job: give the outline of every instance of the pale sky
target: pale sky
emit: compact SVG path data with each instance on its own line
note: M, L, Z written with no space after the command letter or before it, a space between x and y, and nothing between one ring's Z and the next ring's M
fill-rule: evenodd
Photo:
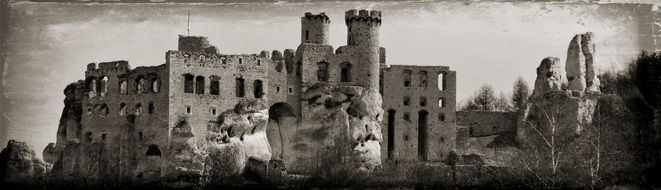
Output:
M128 60L132 67L157 65L164 63L165 51L177 49L178 34L186 34L186 13L191 13L191 35L205 35L223 54L258 53L262 50L296 49L300 41L300 17L307 11L315 13L324 12L331 18L330 43L336 48L346 43L346 26L344 22L344 11L351 9L377 9L383 12L380 44L387 49L387 63L399 65L443 65L457 71L457 101L463 100L483 84L490 84L498 91L510 92L515 79L522 75L530 87L534 86L535 70L543 58L549 56L559 57L564 65L568 43L575 34L590 31L596 33L597 61L602 69L616 68L628 61L639 52L638 33L635 14L626 7L611 5L550 3L454 3L450 2L388 3L359 2L339 4L323 3L265 3L208 5L156 4L42 4L21 3L14 4L9 39L7 46L7 63L3 81L10 106L3 108L9 133L0 136L3 143L9 138L28 142L39 154L49 142L54 142L63 105L63 89L67 84L83 78L86 63L120 60Z

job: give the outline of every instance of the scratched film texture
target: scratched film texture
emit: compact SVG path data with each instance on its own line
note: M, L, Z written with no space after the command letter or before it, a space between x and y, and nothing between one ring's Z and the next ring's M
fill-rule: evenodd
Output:
M458 102L466 98L483 83L489 83L498 91L510 92L513 81L520 75L530 84L534 83L536 69L542 57L553 56L564 59L568 40L575 34L590 31L596 33L597 57L602 70L617 69L637 55L642 48L656 48L647 38L660 32L647 29L651 7L631 4L619 4L496 2L406 2L288 3L202 4L79 4L14 2L9 4L11 18L5 35L6 41L4 52L6 63L1 71L4 101L2 107L0 143L12 139L26 142L41 155L41 150L50 142L54 142L64 97L62 91L67 84L83 78L87 63L120 60L128 60L133 67L164 64L164 53L177 47L177 35L186 33L186 14L191 13L191 35L208 36L211 43L219 47L220 53L257 53L262 50L282 50L296 47L300 40L300 18L304 12L325 12L331 19L330 44L337 47L346 43L346 27L343 22L344 11L354 8L382 9L384 22L381 28L381 46L388 48L388 63L407 65L446 65L457 71L457 94Z

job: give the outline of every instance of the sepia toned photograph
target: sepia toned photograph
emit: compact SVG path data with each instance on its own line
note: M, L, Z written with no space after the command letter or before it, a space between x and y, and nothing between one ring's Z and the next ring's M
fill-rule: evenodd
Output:
M293 0L0 0L0 189L588 189L633 190L661 189L661 2L654 0L398 0L387 1Z

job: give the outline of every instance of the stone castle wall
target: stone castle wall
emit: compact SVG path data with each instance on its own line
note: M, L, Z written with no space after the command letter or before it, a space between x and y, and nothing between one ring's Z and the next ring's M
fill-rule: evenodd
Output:
M328 16L306 13L302 19L302 42L296 51L290 49L256 54L227 55L218 53L218 49L202 36L179 36L179 49L166 52L166 63L158 66L130 68L128 61L88 64L85 79L71 85L65 91L67 97L56 146L49 149L48 155L60 164L59 173L65 176L86 176L90 179L109 180L142 180L162 178L181 171L175 167L179 163L193 173L200 172L202 154L211 146L225 146L227 139L217 139L218 143L210 143L209 136L228 137L243 142L245 136L230 130L234 123L247 123L238 119L256 120L251 115L264 116L264 110L254 108L258 113L235 111L245 109L234 107L242 102L264 102L268 109L265 131L270 151L267 155L298 166L290 168L295 171L307 171L312 166L318 167L320 163L341 163L345 166L363 171L370 171L380 164L385 155L398 155L393 159L418 160L418 122L396 121L395 133L381 128L385 115L382 108L398 110L396 118L401 118L404 112L410 112L409 120L416 121L418 110L427 114L425 137L419 142L424 143L423 160L441 161L454 149L455 129L455 72L444 66L394 66L382 69L385 64L385 48L379 47L378 30L382 20L380 11L351 10L345 13L348 33L347 45L334 49L328 44ZM403 88L403 70L412 70L414 78L409 81L410 87ZM407 137L404 141L391 139L397 149L380 142L388 139L384 134L396 134L397 139ZM320 148L337 149L337 155L318 155ZM402 99L405 95L413 97L410 106L402 106ZM421 105L415 96L427 96L426 105ZM357 166L344 163L347 159L362 163ZM246 131L248 142L255 131ZM437 86L439 73L442 79L441 87ZM421 80L420 73L425 73L427 79ZM321 156L322 160L309 160Z
M500 134L516 130L517 112L495 112L461 111L457 113L457 128L466 128L468 132L467 136L472 137L480 137Z
M394 65L389 68L383 68L383 90L384 126L382 130L384 138L382 145L382 160L423 160L438 161L446 159L450 152L454 150L456 134L455 130L456 82L456 73L445 66L412 66ZM426 125L424 125L425 115L426 115Z

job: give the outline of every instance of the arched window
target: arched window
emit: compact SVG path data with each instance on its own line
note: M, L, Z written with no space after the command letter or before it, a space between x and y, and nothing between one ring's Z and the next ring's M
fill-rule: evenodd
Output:
M146 92L145 80L143 75L141 75L136 78L136 90L137 94L141 94L145 92Z
M87 94L88 92L88 97L91 98L96 96L97 88L97 82L96 78L92 77L88 77L85 82L86 82L85 86L86 88Z
M438 106L441 107L446 107L446 105L445 98L439 98Z
M419 105L422 106L426 106L427 104L427 98L423 96L424 97L420 97L420 100Z
M442 72L440 74L439 72L438 79L438 89L442 91L445 90L446 84L446 73Z
M445 121L446 117L445 119L445 114L443 113L439 113L439 121Z
M86 107L86 111L87 115L89 115L93 114L94 108L94 106L90 104L89 103Z
M157 93L160 91L160 79L156 78L153 78L152 80L151 78L152 92Z
M195 93L198 94L204 94L205 92L205 78L202 76L197 76L195 79Z
M210 94L215 95L220 95L220 77L214 75L210 77Z
M105 97L106 93L107 95L108 89L108 78L107 76L103 76L100 81L99 95L102 97Z
M352 81L351 74L352 65L349 63L345 63L347 62L340 64L341 70L341 82L350 82Z
M329 74L328 72L328 68L329 64L326 62L322 62L324 61L317 63L317 80L321 82L326 81L328 81Z
M306 30L305 33L305 38L306 42L305 40L306 43L310 41L308 41L309 39L309 30Z
M141 115L142 108L140 103L138 103L135 107L135 115L139 116L140 115Z
M244 85L244 79L242 78L236 78L235 81L235 95L238 97L243 97L245 96Z
M427 71L423 70L419 72L420 82L419 86L421 87L425 87L425 88L427 87L428 75Z
M184 92L187 93L194 93L194 76L190 74L184 74Z
M239 64L242 64L243 62L243 57L239 57L238 60Z
M148 114L153 114L154 112L154 108L155 110L154 105L154 104L153 102L149 102L148 105Z
M412 71L410 70L404 70L403 72L404 82L404 86L406 87L410 87L411 85L411 77Z
M262 98L264 93L263 90L263 84L261 80L255 80L253 84L254 96L256 98Z
M119 114L121 116L123 116L127 114L126 105L125 103L121 103L120 105L120 109Z
M101 104L99 108L99 115L104 116L106 116L108 114L109 110L109 109L107 105L108 104L103 103L105 104Z
M123 94L128 94L128 82L124 80L120 82L120 93Z
M408 121L412 121L410 120L410 116L409 112L404 112L403 116L403 120Z
M159 156L159 157L161 156L161 152L157 145L151 144L153 145L149 145L148 148L147 153L146 151L146 156Z
M403 105L406 106L410 105L410 97L408 96L404 96L403 101Z

